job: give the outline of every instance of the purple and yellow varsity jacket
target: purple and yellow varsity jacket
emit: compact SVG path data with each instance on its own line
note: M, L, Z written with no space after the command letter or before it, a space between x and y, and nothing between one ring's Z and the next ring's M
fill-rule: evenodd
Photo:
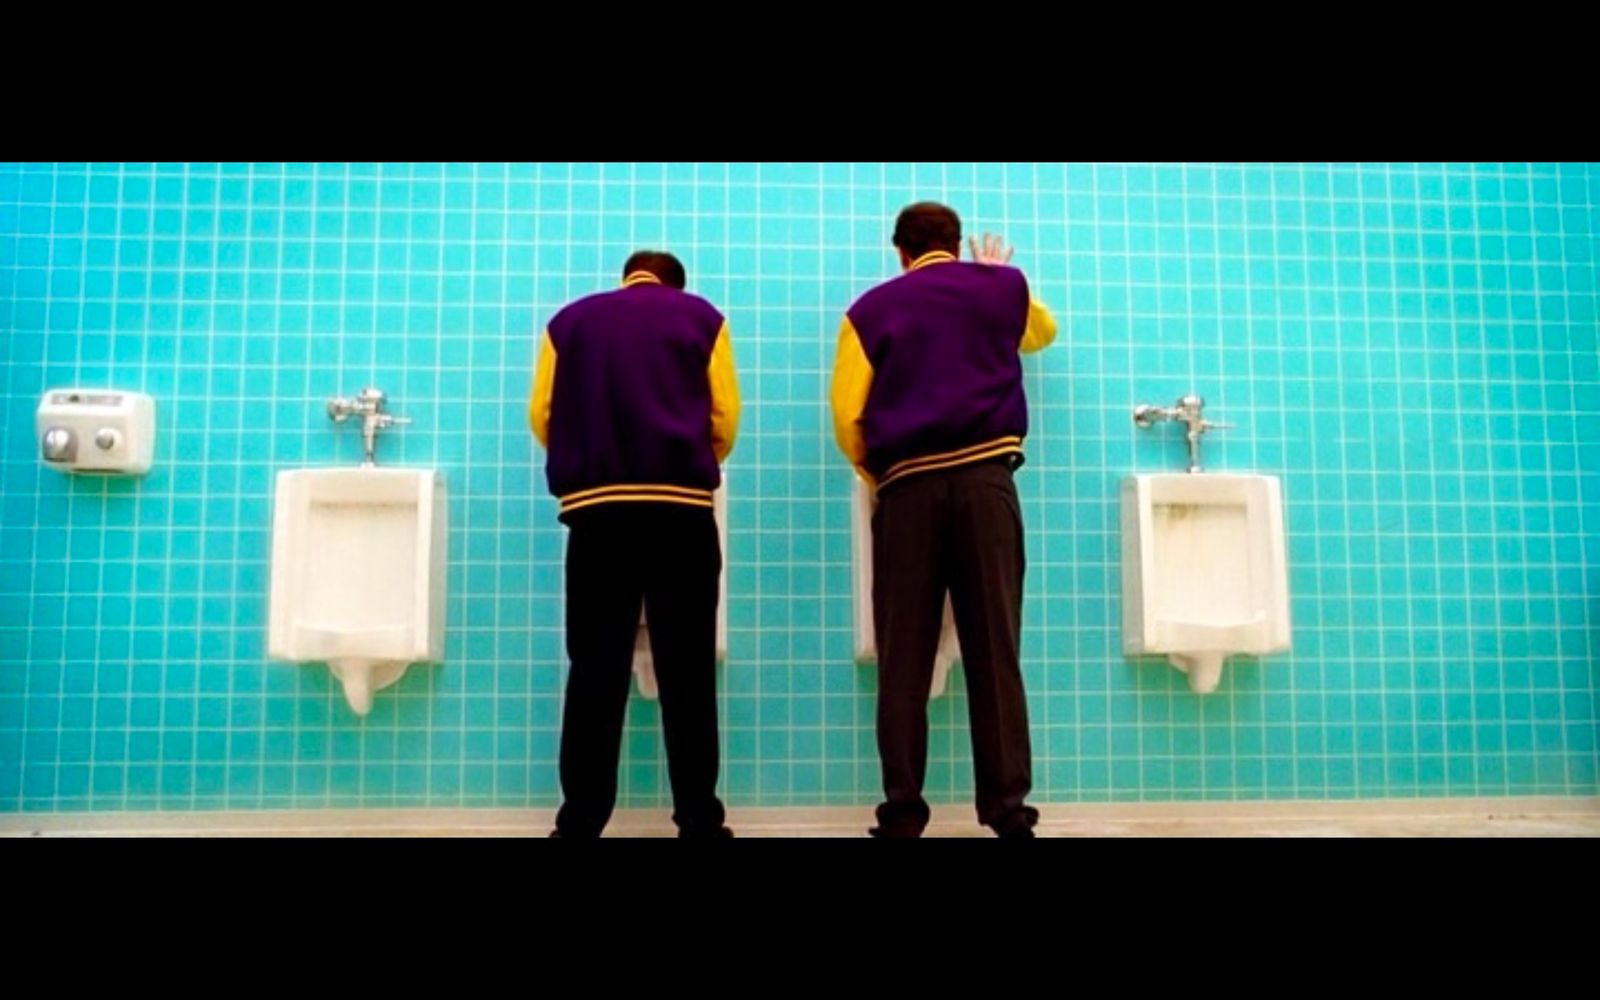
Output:
M607 502L661 502L713 508L713 493L720 483L720 464L733 448L740 406L726 321L719 311L703 298L665 286L648 271L629 274L620 289L588 296L563 308L550 322L541 341L529 414L532 431L548 451L546 470L549 489L560 501L562 514Z
M831 392L836 443L864 477L881 487L903 476L1006 456L1020 464L1028 423L1019 352L1038 351L1053 341L1057 326L1049 311L1032 297L1020 269L958 261L951 253L937 251L921 255L904 273L866 292L848 310L839 334Z

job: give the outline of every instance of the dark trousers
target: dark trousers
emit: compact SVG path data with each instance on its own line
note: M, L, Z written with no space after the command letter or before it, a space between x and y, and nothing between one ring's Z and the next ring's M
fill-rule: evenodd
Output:
M953 607L969 699L978 820L1004 835L1033 827L1038 813L1023 803L1031 788L1031 746L1019 658L1024 547L1020 508L1009 464L1001 460L911 475L882 489L873 518L874 617L879 667L877 733L886 801L877 808L879 836L919 836L929 820L929 808L922 795L926 769L928 733L927 706L947 590Z
M713 836L722 830L725 809L715 794L719 765L718 725L715 680L716 623L722 555L714 515L711 509L666 503L612 501L564 515L571 532L566 562L567 647L571 665L565 700L560 751L560 775L564 799L555 824L562 837L598 837L611 816L616 800L619 758L635 640L643 603L648 621L674 805L673 819L682 836Z

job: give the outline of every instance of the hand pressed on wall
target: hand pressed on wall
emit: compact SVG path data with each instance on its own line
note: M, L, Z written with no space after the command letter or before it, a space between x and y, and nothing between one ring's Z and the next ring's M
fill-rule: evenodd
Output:
M974 261L978 263L997 266L1007 265L1014 254L1014 247L1006 248L1002 237L985 232L981 248L975 236L969 237L969 244Z

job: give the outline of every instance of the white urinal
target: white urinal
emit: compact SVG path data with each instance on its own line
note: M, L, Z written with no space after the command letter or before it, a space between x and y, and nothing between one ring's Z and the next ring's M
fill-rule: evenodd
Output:
M1124 653L1129 656L1161 654L1188 677L1190 689L1204 694L1219 685L1224 659L1234 654L1263 655L1290 648L1287 575L1280 483L1271 476L1198 473L1140 475L1124 478L1120 488L1122 551Z
M363 467L295 470L278 473L274 503L269 620L269 657L283 661L327 664L340 681L351 709L360 716L369 713L375 692L399 681L412 662L438 662L443 655L446 572L447 513L445 483L437 470Z

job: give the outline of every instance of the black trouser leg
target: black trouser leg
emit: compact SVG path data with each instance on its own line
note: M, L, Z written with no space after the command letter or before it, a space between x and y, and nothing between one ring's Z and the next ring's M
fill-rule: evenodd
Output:
M946 533L942 525L945 504L942 478L917 475L882 492L873 517L873 602L878 661L877 738L886 800L877 808L877 836L910 837L919 836L929 820L929 808L922 795L926 769L928 732L927 705L942 618L946 586Z
M682 837L715 836L721 834L726 811L716 794L719 764L719 741L716 694L716 624L722 556L713 511L686 507L651 510L650 557L645 568L645 608L660 698L662 722L675 809L673 817Z
M1023 802L1031 789L1031 748L1026 701L1020 667L1021 609L1025 559L1020 507L1011 471L1001 464L984 464L954 471L950 476L951 597L969 700L978 820L1003 835L1031 829L1039 814Z
M556 819L556 829L564 838L599 837L615 806L622 732L629 690L635 636L641 610L642 586L635 569L638 553L630 550L632 537L626 517L610 516L619 512L595 510L573 517L566 560L566 632L570 669L563 712L559 770L564 800Z

